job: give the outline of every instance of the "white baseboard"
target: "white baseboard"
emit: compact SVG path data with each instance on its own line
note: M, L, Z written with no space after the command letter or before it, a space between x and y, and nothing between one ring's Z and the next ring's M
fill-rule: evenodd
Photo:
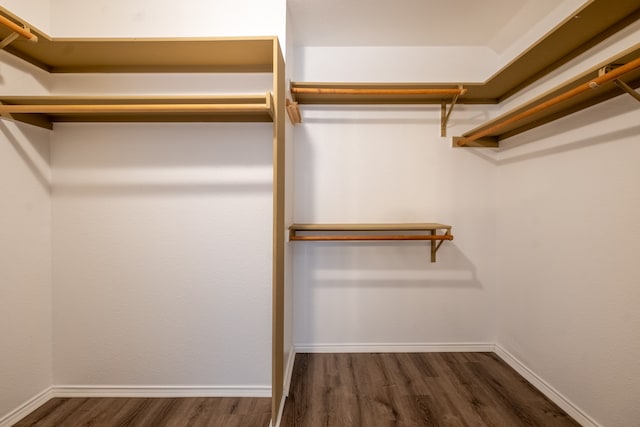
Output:
M29 414L52 398L89 397L138 397L142 398L179 397L263 397L267 398L271 397L271 386L265 386L107 386L64 385L49 387L14 410L0 419L0 427L7 427L11 426Z
M0 427L7 427L11 426L41 406L53 397L52 388L49 387L24 403L14 410L1 418L0 419Z
M61 386L52 386L52 394L56 397L170 397L271 397L271 386L93 386L63 385Z
M319 344L296 344L295 349L296 353L402 353L425 352L494 352L494 344L490 343L343 343L337 344L333 343Z
M283 394L275 426L279 425L287 396L289 392L296 353L359 353L368 352L375 353L398 352L493 352L521 375L580 424L587 427L602 427L601 425L500 345L487 343L393 344L303 344L295 346L295 351L291 351L285 370ZM9 427L54 397L271 397L271 387L267 386L103 386L90 386L65 385L49 387L0 419L0 427Z
M581 425L587 427L603 427L577 406L524 364L518 359L500 345L496 344L494 352L504 361L528 381L537 389L562 409L577 422Z

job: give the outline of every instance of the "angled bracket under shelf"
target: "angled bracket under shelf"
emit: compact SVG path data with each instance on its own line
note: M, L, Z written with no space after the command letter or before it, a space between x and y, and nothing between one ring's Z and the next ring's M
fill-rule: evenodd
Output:
M630 86L619 78L617 78L612 81L617 87L625 91L635 99L640 101L640 94L636 91ZM613 64L600 68L598 72L598 76L601 77L617 68L621 67L624 64Z
M436 254L444 241L453 239L451 232L451 226L437 223L379 223L375 224L292 224L289 228L289 241L416 241L431 241L431 262L436 262ZM437 233L442 230L442 234Z
M0 15L0 24L10 29L12 33L5 37L0 43L0 50L3 49L21 36L30 41L35 42L39 39L35 34L31 33L30 29L26 24L22 27L10 20L4 16Z
M455 94L452 100L449 108L447 109L446 101L444 99L441 104L441 137L446 137L446 129L449 118L455 106L459 96L466 94L466 89L464 89L462 85L458 85L459 92Z
M615 78L614 82L617 86L626 92L638 101L640 101L640 94L627 84L621 80Z

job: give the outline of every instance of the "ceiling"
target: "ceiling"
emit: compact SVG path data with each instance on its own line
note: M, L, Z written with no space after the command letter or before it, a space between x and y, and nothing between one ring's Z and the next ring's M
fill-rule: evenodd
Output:
M294 28L294 41L296 45L313 46L486 46L499 53L510 45L513 40L553 11L562 1L554 0L342 0L287 0Z

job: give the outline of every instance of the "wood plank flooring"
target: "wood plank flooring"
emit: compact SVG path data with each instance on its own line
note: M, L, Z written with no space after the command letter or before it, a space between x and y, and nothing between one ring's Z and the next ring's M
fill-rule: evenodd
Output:
M558 427L579 425L493 353L396 353L392 354L297 354L295 362L290 394L286 402L281 427L406 426L503 426L507 427L530 426Z
M42 427L78 427L82 426L113 427L137 426L146 427L198 427L202 426L247 427L268 427L270 419L271 399L266 398L87 398L53 398L13 426L15 427L37 426Z
M286 402L281 427L393 427L465 426L474 427L490 426L503 427L536 426L552 427L579 426L568 415L551 402L493 353L377 353L373 354L300 354L296 356L290 394ZM266 427L270 419L270 399L236 398L58 398L50 400L14 426L67 427L87 426L106 427L118 426L167 427L209 426L214 427Z

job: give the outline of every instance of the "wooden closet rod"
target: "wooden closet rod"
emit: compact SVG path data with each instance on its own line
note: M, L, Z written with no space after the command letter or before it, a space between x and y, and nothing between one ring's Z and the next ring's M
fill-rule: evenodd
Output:
M302 236L294 235L290 236L290 240L295 241L368 241L385 240L389 241L410 240L428 240L433 241L442 240L453 240L453 236L448 234L449 235L335 235L313 236Z
M34 42L38 41L38 37L27 29L22 27L5 17L0 14L0 24L4 25L10 29L14 32L27 39Z
M465 94L467 90L463 88L447 89L440 89L428 88L420 89L416 88L396 89L368 88L323 88L301 87L291 87L291 92L295 94L310 94L345 95L451 95L461 95Z
M0 114L24 113L29 114L90 114L113 113L208 113L219 112L242 113L261 112L270 110L269 104L96 104L92 105L86 104L50 105L39 105L0 105Z
M601 85L614 80L625 74L640 68L640 57L633 60L598 77L544 102L496 124L457 141L457 146L464 146L483 137L491 134L513 123L535 114L548 108L589 90L596 89Z

